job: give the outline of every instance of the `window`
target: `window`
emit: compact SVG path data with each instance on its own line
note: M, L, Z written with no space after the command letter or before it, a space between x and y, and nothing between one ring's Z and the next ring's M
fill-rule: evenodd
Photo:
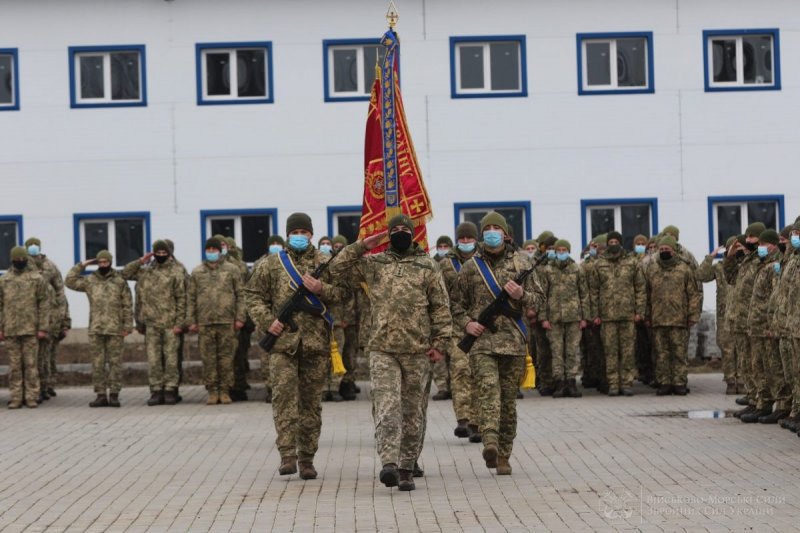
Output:
M232 237L243 252L243 260L247 263L253 263L267 252L267 241L270 235L277 234L277 209L244 209L242 210L215 210L201 211L201 222L202 226L201 235L202 247L208 237L219 234L228 237Z
M337 101L354 101L369 100L372 86L375 78L376 67L383 64L386 48L380 44L379 39L360 39L356 40L323 40L324 82L324 94L326 102Z
M489 211L495 211L504 216L517 244L521 245L525 240L530 238L531 232L531 207L530 202L495 202L493 203L458 203L454 205L455 221L456 226L462 222L467 221L475 223L479 231L479 240L483 240L480 233L480 221Z
M328 218L328 233L330 237L340 234L347 238L349 244L357 241L360 228L361 210L361 206L333 206L327 208Z
M0 111L9 110L16 110L20 109L19 102L18 56L18 50L15 48L0 48Z
M254 104L273 103L272 52L272 42L225 43L196 43L197 105L234 104Z
M71 108L122 106L147 106L145 45L129 45L127 46L85 47L69 47Z
M11 265L10 252L12 248L23 243L23 236L22 215L2 215L0 218L0 271L6 271Z
M730 236L743 234L749 224L756 222L763 222L768 229L780 231L784 223L784 195L758 196L708 197L709 221L709 243L711 251L719 245L724 245Z
M581 95L590 94L654 93L654 88L652 32L609 33L587 33L577 34L578 71L578 91Z
M451 71L451 97L456 98L514 96L527 96L525 35L511 36L481 37L450 37Z
M105 249L110 251L114 257L113 266L120 268L130 262L139 258L150 250L150 212L128 212L126 213L103 213L77 214L73 216L75 248L75 263L95 258L98 252Z
M705 91L740 90L779 90L781 86L780 73L779 29L759 29L755 30L708 30L703 32Z
M629 250L633 248L633 240L638 233L650 237L657 232L657 200L653 198L641 198L637 199L617 199L581 200L581 211L583 234L582 247L586 246L589 241L596 236L616 230L622 234L624 247Z

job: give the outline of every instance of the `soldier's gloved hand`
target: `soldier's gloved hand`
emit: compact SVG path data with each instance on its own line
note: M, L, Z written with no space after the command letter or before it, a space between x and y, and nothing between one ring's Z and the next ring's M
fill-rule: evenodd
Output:
M482 335L486 328L476 321L472 321L467 324L465 328L466 333L474 337L478 337Z
M46 332L42 331L38 331L37 334L37 338L40 339L46 339L48 335Z
M234 323L234 327L237 331L242 329L244 326L245 325L244 322L237 320Z
M280 336L285 328L284 324L276 319L269 327L267 331L272 334L276 336Z
M436 362L440 361L444 359L444 355L438 350L434 348L430 348L426 353L426 354L432 362Z

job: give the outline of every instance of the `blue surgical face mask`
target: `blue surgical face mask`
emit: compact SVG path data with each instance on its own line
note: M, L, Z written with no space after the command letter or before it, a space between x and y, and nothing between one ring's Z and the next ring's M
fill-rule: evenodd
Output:
M774 263L773 264L773 268L776 274L780 274L781 272L781 267L780 263L776 262Z
M757 251L759 257L761 258L765 258L768 254L768 248L765 246L758 246Z
M635 245L634 248L636 254L644 254L646 251L646 246L644 245Z
M547 258L550 259L554 259L556 258L556 254L555 250L550 249L546 251Z
M792 246L796 249L800 248L800 235L791 235L790 240Z
M275 254L280 252L284 248L280 245L278 244L274 244L269 246L269 253L271 254Z
M221 251L221 255L223 256L227 256L228 252L228 249L224 247L223 247Z
M500 246L503 242L503 235L501 231L495 230L487 230L483 232L483 237L485 244L491 248L495 248Z
M216 262L218 261L220 257L220 253L218 252L214 252L206 251L205 254L206 260L210 262Z
M289 247L297 251L303 251L307 249L309 245L309 238L304 235L290 235L288 238Z
M458 249L462 252L466 253L470 253L474 251L475 247L475 243L474 242L464 243L459 242L457 245Z
M595 248L590 248L589 251L589 255L592 257L596 257L597 255L597 249Z
M37 245L33 244L29 246L28 246L27 250L29 255L32 256L38 256L40 253L40 247Z
M567 260L570 256L569 252L564 252L560 253L556 253L556 256L557 260L563 262Z
M443 257L448 254L449 249L437 248L436 251L436 255L439 257Z
M328 244L324 244L319 247L321 253L328 255L332 255L332 246Z

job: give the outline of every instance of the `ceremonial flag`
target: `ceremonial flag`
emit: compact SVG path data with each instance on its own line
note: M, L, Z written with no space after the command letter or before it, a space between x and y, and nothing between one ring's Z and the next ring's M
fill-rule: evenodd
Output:
M391 28L382 36L381 43L387 50L382 66L376 66L376 76L372 89L365 135L365 176L362 213L360 224L359 240L387 229L387 223L390 218L402 212L410 216L415 226L415 241L428 251L426 224L432 217L432 211L407 125L400 89L398 66L399 43L397 34ZM387 243L372 250L375 253L385 250Z

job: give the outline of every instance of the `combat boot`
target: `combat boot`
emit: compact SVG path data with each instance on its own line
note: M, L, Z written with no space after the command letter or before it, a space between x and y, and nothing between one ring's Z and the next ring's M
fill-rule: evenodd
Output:
M436 401L448 400L452 398L450 391L446 390L441 390L436 392L432 397L433 400Z
M497 475L511 475L512 471L512 468L509 462L509 457L497 457L497 464L496 471Z
M230 399L234 402L244 402L248 401L247 393L243 390L236 390L232 389L229 393Z
M37 401L39 403L49 400L49 396L47 395L46 391L42 390Z
M748 406L740 410L734 412L733 415L734 417L739 418L743 415L748 414L754 411L756 407L752 405L748 405Z
M38 404L36 400L31 399L27 399L25 402L25 406L28 408L37 408L39 404Z
M572 378L567 381L567 385L565 391L565 397L579 398L582 397L582 393L577 389L577 383L575 378Z
M539 392L540 396L546 397L547 396L552 396L553 392L553 389L546 386L542 386L541 388L537 387L537 389Z
M354 385L352 382L348 382L342 381L339 387L339 394L344 401L352 401L356 400L356 394L354 389Z
M399 476L398 489L401 491L410 491L415 490L415 483L413 479L412 470L400 469L399 472Z
M98 394L95 400L89 403L89 406L93 408L102 407L107 407L109 404L108 400L105 394Z
M743 383L737 383L736 388L736 393L739 394L744 394L746 393L746 389Z
M163 399L163 403L166 405L173 405L177 404L177 395L175 391L168 390L164 392Z
M561 398L565 396L565 382L562 380L558 380L554 382L554 386L553 391L551 396L554 398Z
M8 409L20 409L22 406L22 402L19 400L13 399L8 402Z
M741 397L737 398L736 397L735 402L737 405L746 406L750 404L749 400L746 395Z
M771 414L772 410L772 406L759 409L755 409L749 413L743 414L738 418L744 423L757 423L760 417L765 417Z
M361 393L361 389L354 381L353 384L353 390L356 394L360 394Z
M519 389L517 390L516 399L524 399L524 395L521 389Z
M800 419L797 415L793 415L795 416L790 416L780 421L779 420L779 425L783 428L788 430L792 432L797 432L797 424Z
M55 397L57 396L56 392L52 387L48 387L46 391L49 396L51 397Z
M289 475L297 473L297 456L287 456L281 458L281 464L279 468L279 475Z
M762 424L776 424L779 420L784 419L788 416L789 412L790 411L781 409L775 411L768 415L759 417L758 422Z
M155 391L150 393L151 395L147 402L147 406L153 406L158 405L164 403L164 399L161 391Z
M664 396L669 395L673 393L673 389L671 385L660 385L656 392L657 397L658 396Z
M219 395L217 391L213 390L208 393L207 405L215 405L219 403Z
M725 394L728 395L733 395L737 394L737 388L735 382L729 382L728 384L727 382Z
M454 435L459 438L468 438L470 435L468 424L468 419L459 419L457 422L457 426L454 430Z
M387 463L389 464L383 465L379 475L379 479L385 486L390 488L398 485L399 476L398 471L396 464L392 463Z
M175 392L176 403L178 403L182 402L183 399L179 391L179 387L176 387Z
M491 469L493 468L497 468L498 449L496 444L492 443L485 444L482 455L485 461L486 467Z
M679 386L673 386L673 394L677 396L683 396L687 395L688 391L688 389L684 386Z
M634 395L633 389L625 387L627 388L621 388L620 391L620 395L628 397L630 397Z
M304 461L299 463L299 477L304 480L311 480L317 478L317 472L312 462Z
M469 424L468 427L470 431L469 442L474 443L478 443L482 442L482 436L478 425Z
M220 391L219 394L219 403L224 404L231 404L232 400L228 392L226 391Z
M414 466L412 472L413 477L415 477L420 478L424 476L424 470L419 466L418 462L415 461Z
M120 407L121 405L120 401L119 400L119 394L117 393L110 393L108 401L108 405L111 407Z

